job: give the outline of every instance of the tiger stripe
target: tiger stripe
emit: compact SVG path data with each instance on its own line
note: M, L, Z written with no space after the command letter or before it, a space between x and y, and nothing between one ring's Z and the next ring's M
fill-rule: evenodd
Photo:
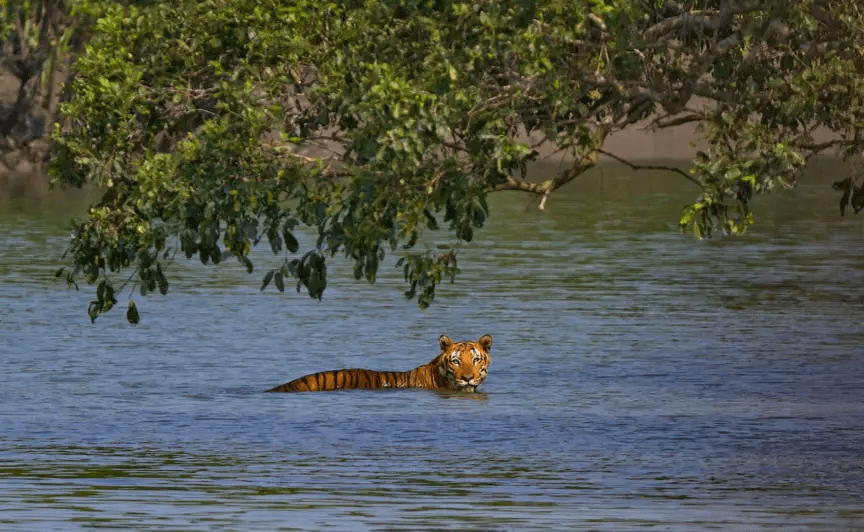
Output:
M485 380L491 358L489 354L492 342L491 335L484 335L476 342L454 342L443 334L439 339L441 353L428 363L406 372L382 372L360 368L325 371L306 375L271 389L267 392L302 392L347 389L416 388L432 388L473 391Z

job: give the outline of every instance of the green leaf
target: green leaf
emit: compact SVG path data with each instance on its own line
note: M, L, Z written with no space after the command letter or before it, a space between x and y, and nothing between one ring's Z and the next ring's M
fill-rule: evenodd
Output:
M287 250L292 253L296 253L299 249L299 244L297 240L291 231L287 227L283 229L283 237L285 244Z
M427 227L431 230L438 230L438 225L437 221L434 216L430 213L428 209L423 209L423 213L426 218L427 222Z
M254 269L254 268L253 264L249 258L244 255L242 255L238 254L237 257L239 262L245 266L247 270L247 273L252 273Z
M95 323L96 318L98 317L101 311L102 307L102 303L99 301L91 301L88 307L88 314L91 320L91 323Z
M126 318L129 323L134 325L139 323L140 318L134 301L130 299L128 307L126 314Z
M168 293L169 287L169 283L166 277L163 273L161 269L161 265L157 264L156 271L156 280L160 294L164 296Z
M97 299L100 305L105 301L105 295L108 284L107 280L102 280L99 284L97 290Z
M263 291L269 284L273 278L276 272L276 270L275 269L271 269L264 276L262 284L259 291Z
M841 216L845 216L845 211L851 196L852 188L851 186L845 189L840 201L840 210Z

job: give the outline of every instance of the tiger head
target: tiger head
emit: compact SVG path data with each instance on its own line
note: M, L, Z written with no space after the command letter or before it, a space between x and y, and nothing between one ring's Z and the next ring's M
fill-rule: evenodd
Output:
M445 388L461 391L474 391L485 380L491 358L489 354L493 338L489 335L482 336L477 342L454 342L445 335L441 335L439 341L442 353L433 362L437 367L439 374L443 379Z

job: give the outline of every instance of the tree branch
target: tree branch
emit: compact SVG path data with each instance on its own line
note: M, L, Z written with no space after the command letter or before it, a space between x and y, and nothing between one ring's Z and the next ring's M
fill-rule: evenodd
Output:
M720 10L696 10L683 13L664 19L645 30L645 40L650 41L662 38L666 34L685 29L697 29L702 31L706 29L715 30L728 24L733 15L765 10L765 6L760 1L751 1L737 2L732 1L724 3Z
M493 192L506 190L510 190L527 192L539 195L546 194L545 183L533 183L515 178L511 176L508 176L505 182L493 186L488 189L489 192Z
M713 11L704 11L700 10L680 14L680 15L665 19L648 28L645 32L645 41L651 41L656 40L665 34L685 28L695 27L701 29L714 29L717 23L715 19L717 13Z
M790 141L789 145L797 148L814 152L816 154L832 147L847 146L858 144L855 140L836 139L820 143L810 143L794 141Z
M595 166L599 161L599 156L602 151L599 147L603 145L606 137L612 129L611 124L601 124L595 132L595 136L593 140L594 148L589 148L582 157L574 161L573 165L553 178L539 183L531 183L508 176L505 182L493 186L488 189L489 192L504 190L518 190L543 196L539 206L541 210L545 209L546 203L551 193L565 185L589 169Z
M662 129L681 125L694 122L699 122L706 120L706 116L700 113L692 112L693 113L664 121L660 118L655 119L652 124L656 127Z
M597 151L601 154L611 158L629 167L634 170L662 170L677 173L701 188L702 184L696 179L679 168L665 165L638 165L602 149Z

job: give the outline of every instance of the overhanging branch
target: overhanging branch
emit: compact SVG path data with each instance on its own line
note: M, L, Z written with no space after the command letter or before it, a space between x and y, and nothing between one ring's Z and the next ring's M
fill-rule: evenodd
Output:
M615 160L629 167L634 170L662 170L677 173L701 188L702 184L697 179L678 168L666 165L655 165L651 164L645 165L638 165L604 150L598 150L599 153Z
M851 146L860 143L854 140L840 139L833 139L835 140L826 141L821 143L803 142L793 141L789 142L789 145L799 149L805 150L813 152L814 155L833 147L838 147Z
M594 135L593 144L598 147L588 149L582 157L574 161L571 167L552 178L539 183L532 183L509 176L504 183L497 184L487 190L491 192L503 190L517 190L541 195L542 199L539 208L545 210L546 203L551 193L565 185L589 169L597 165L599 161L599 156L602 151L599 147L603 145L606 137L611 130L611 124L604 124L599 126Z
M664 120L660 117L653 121L652 126L662 129L682 125L689 123L706 121L707 117L703 114L694 112L694 113Z

